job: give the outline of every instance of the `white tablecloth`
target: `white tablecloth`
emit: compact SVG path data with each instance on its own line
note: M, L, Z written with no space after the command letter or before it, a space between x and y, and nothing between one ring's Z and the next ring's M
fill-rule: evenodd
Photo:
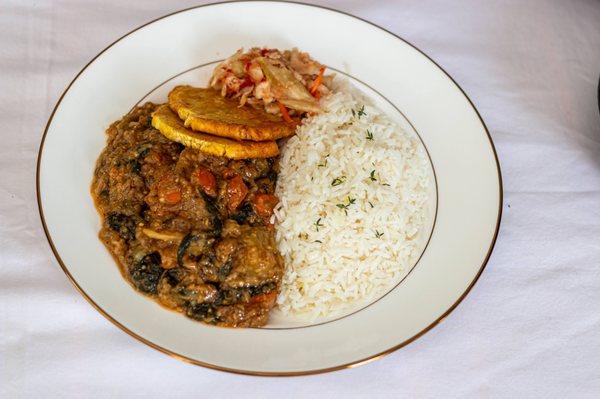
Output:
M294 378L263 378L234 375L184 364L135 341L93 310L67 280L52 255L41 228L35 198L35 161L43 128L61 92L86 62L112 41L141 24L178 9L196 5L198 1L150 1L0 0L0 398L42 397L79 398L226 397L368 397L557 397L600 397L600 120L596 96L600 66L600 1L377 1L329 1L320 3L364 17L404 37L431 56L453 76L476 104L496 143L503 171L505 195L504 214L499 239L486 271L468 297L443 323L404 349L362 367L322 375Z

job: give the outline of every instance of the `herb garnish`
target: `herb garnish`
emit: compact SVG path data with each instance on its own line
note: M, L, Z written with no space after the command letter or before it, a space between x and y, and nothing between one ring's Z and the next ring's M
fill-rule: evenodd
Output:
M368 128L366 131L366 139L369 140L373 140L373 134Z
M318 240L314 240L315 243L322 243L322 241Z
M322 218L318 218L316 222L314 223L313 223L316 228L317 233L319 231L319 227L324 227L323 223L322 225L321 222Z
M372 209L373 207L374 209L374 206L369 200L368 202Z
M338 178L332 179L331 186L337 186L343 183L346 178L346 176L341 176Z
M366 116L366 112L364 110L364 105L362 105L360 109L357 111L357 115L359 118L363 116Z
M327 154L325 157L325 158L324 162L317 165L319 167L323 167L327 166L327 162L328 162L327 158L328 158L330 154Z
M353 109L351 109L352 116L354 117L358 116L359 120L361 118L359 117L366 115L366 113L364 110L364 105L362 105L360 109L357 111L356 111Z
M336 204L337 207L344 210L344 211L347 216L348 212L347 211L350 205L354 204L356 200L355 198L351 198L349 195L347 198L347 204L340 203Z
M377 177L376 179L375 174L376 170L372 170L370 173L370 180L373 181L377 181Z
M390 184L386 183L382 183L383 186L390 186Z
M377 231L379 230L375 230L375 234L376 238L380 238L385 234L382 232Z

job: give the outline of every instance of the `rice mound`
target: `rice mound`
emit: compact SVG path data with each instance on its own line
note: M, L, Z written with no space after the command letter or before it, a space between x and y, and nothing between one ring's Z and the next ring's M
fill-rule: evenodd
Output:
M309 318L330 317L382 295L394 285L420 254L420 236L428 216L427 208L429 177L429 167L421 142L403 131L358 94L346 88L321 99L322 112L306 119L283 147L276 193L280 201L274 212L277 245L286 262L286 270L277 304L283 314Z

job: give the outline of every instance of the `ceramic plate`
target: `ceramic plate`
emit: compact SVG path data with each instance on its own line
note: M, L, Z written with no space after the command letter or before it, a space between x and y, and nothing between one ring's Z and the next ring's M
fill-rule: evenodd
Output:
M47 237L60 266L86 299L107 318L136 339L180 359L221 370L262 375L295 375L329 371L360 364L402 347L428 331L457 306L481 274L493 248L500 222L502 198L500 171L493 144L485 125L467 96L439 66L412 45L377 26L350 15L315 6L280 2L236 2L202 6L168 15L130 32L100 53L75 78L59 100L46 128L39 153L37 179L39 208ZM215 64L239 48L256 46L303 49L362 91L404 129L419 138L429 156L432 182L429 220L421 242L422 256L386 294L337 317L306 322L275 313L265 329L228 329L203 325L162 307L134 291L121 276L115 262L96 236L101 224L89 193L95 162L105 144L105 129L138 103L148 100L164 103L168 90L180 83L204 86Z

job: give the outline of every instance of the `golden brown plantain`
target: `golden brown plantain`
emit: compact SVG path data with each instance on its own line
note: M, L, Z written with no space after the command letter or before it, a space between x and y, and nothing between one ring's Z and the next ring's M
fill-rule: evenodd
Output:
M203 152L213 155L236 159L264 158L276 156L279 152L276 141L257 142L241 141L237 141L193 131L185 127L183 123L173 111L165 104L157 108L152 115L152 126L160 131L165 137L189 147L195 148Z
M218 91L208 88L196 88L189 86L177 86L169 94L169 105L179 116L184 122L185 126L194 130L239 140L264 141L270 141L293 135L297 124L284 122L279 116L270 114L263 110L245 106L240 107L237 100L222 97Z

